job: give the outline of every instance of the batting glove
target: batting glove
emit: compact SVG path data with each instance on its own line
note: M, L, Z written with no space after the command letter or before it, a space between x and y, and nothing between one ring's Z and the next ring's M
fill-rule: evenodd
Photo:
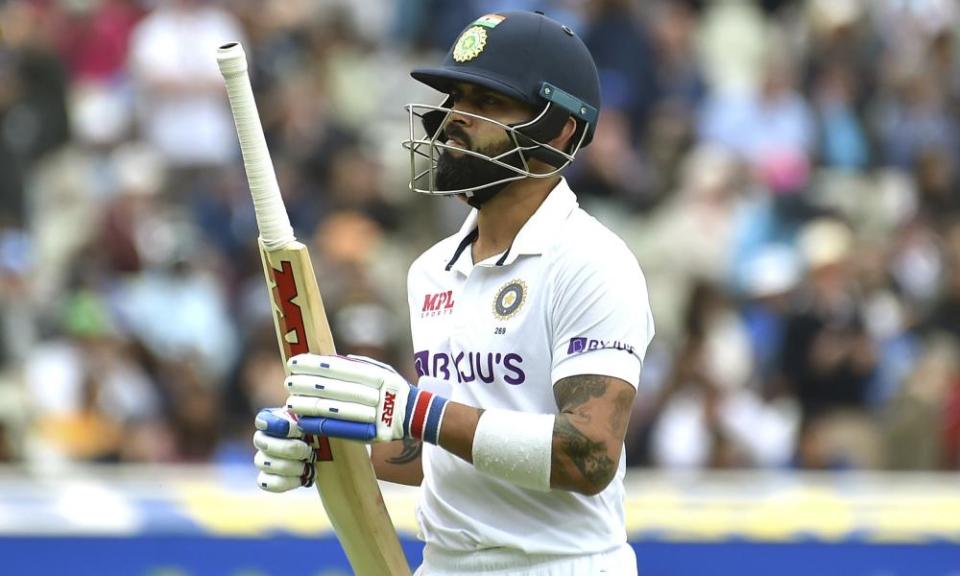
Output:
M257 478L257 485L266 491L278 493L313 484L315 476L315 448L316 438L312 435L304 434L297 424L296 417L283 408L262 409L256 416L255 425L257 429L253 439L254 445L257 449L254 462L260 471Z
M298 423L303 432L363 441L382 442L414 437L436 445L444 410L447 400L411 385L390 366L369 358L356 356L323 356L303 353L288 360L290 374L285 383L291 395L287 401L287 408L298 416Z

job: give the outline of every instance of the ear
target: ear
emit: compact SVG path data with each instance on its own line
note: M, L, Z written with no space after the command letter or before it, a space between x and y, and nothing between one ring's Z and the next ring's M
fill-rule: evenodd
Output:
M576 122L573 116L568 116L560 133L554 138L548 142L549 145L559 150L566 151L575 132L577 127Z

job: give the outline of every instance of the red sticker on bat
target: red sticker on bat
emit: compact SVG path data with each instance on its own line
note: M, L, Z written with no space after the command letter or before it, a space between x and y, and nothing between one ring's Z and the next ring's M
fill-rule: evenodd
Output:
M284 357L289 358L296 355L309 352L308 342L306 337L305 324L301 307L293 301L298 295L296 279L293 273L292 264L288 261L280 261L280 269L276 269L271 266L274 281L273 296L279 307L279 324L282 334L282 345L284 349ZM312 443L317 461L332 461L333 457L328 437L317 435Z
M303 315L300 306L292 301L298 296L297 286L290 261L281 261L279 270L273 269L274 284L273 291L274 301L278 303L280 311L279 323L283 334L282 338L285 358L288 358L295 355L309 352Z

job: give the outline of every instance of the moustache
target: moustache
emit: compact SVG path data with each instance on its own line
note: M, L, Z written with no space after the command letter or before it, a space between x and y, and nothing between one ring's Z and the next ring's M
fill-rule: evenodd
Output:
M472 149L472 143L470 138L464 130L458 124L450 124L444 128L444 132L447 138L452 138L457 140L462 143L464 148L468 149Z

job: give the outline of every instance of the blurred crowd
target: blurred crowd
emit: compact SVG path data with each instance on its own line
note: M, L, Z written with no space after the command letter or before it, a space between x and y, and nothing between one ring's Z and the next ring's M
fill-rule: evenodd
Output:
M297 236L310 246L339 351L382 358L413 378L405 289L406 268L422 249L458 228L466 208L456 200L424 198L406 190L411 160L399 145L410 129L403 103L438 103L442 97L408 78L410 68L438 61L464 24L487 11L537 9L574 27L591 49L600 71L604 104L596 137L566 174L581 203L627 241L645 270L658 333L647 355L627 442L628 465L668 468L960 469L960 7L952 0L265 0L0 0L0 460L42 466L87 462L223 462L249 459L253 414L284 401L283 376L255 239L257 233L230 113L215 60L215 47L232 40L245 44L267 139Z

